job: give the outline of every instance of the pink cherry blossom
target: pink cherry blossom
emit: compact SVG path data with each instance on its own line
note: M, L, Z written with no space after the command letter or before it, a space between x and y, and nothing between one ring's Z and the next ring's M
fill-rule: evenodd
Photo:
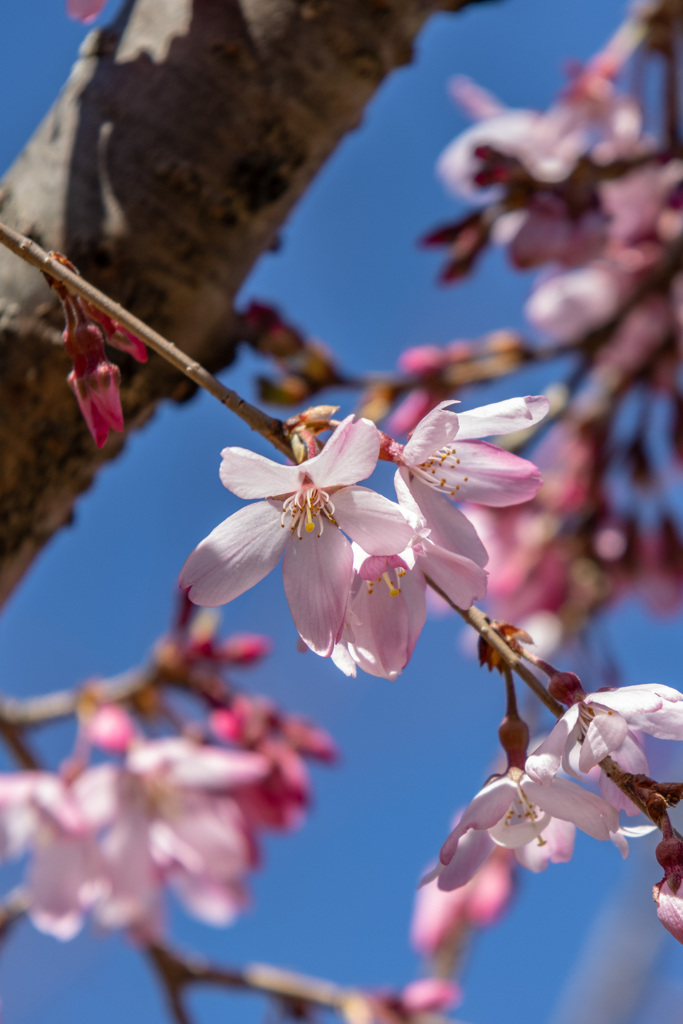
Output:
M181 738L142 741L132 746L122 767L106 764L89 769L75 780L73 790L93 829L104 830L101 847L110 889L95 909L98 920L107 927L134 927L149 937L159 934L161 886L165 881L173 887L190 912L213 924L229 922L244 901L243 876L255 862L254 841L233 795L242 787L266 776L269 762L257 753L233 752L196 744Z
M534 781L521 769L513 767L486 785L474 798L441 848L438 867L425 881L437 876L439 887L447 891L464 885L475 873L492 851L494 844L516 850L533 843L544 846L546 830L553 819L571 823L597 839L606 840L618 829L618 811L602 798L569 781L555 777L550 785L544 786ZM570 851L568 830L562 829L562 835L557 837L556 846L560 859L566 859ZM535 870L542 869L536 862Z
M338 426L320 454L297 466L285 466L241 448L227 448L222 452L221 481L240 498L267 498L235 513L216 528L189 556L180 574L180 583L195 603L211 606L227 603L251 588L275 567L284 553L283 582L295 625L306 644L317 653L329 657L342 631L353 571L351 546L341 529L371 553L395 553L406 547L412 532L397 506L372 490L352 485L372 473L379 453L379 433L372 422L350 416Z
M356 676L356 666L373 675L394 680L409 661L425 621L427 577L437 585L457 607L469 608L473 601L483 599L486 593L486 573L478 562L460 552L461 547L469 545L479 557L481 552L474 532L461 528L461 520L466 521L456 510L457 518L429 528L408 487L398 472L395 483L400 508L414 531L410 545L398 555L370 555L354 544L354 566L356 574L352 584L344 629L333 653L334 662L345 674Z
M649 687L632 686L586 694L577 689L572 706L565 712L547 738L527 759L525 770L534 781L547 786L561 768L572 771L567 757L580 742L578 765L580 772L587 773L605 757L612 754L618 759L618 752L626 742L635 719L637 729L645 728L654 736L658 735L657 715L669 709L676 716L676 705L683 701L683 695L669 687ZM665 715L662 721L662 731L666 738L670 738L672 715ZM683 739L683 708L674 731ZM647 771L646 767L632 768L630 764L621 764L626 770Z
M549 402L543 395L508 400L457 414L450 409L452 402L443 402L420 422L403 450L399 472L430 527L450 521L452 531L455 520L452 508L446 509L439 494L453 499L498 507L521 503L533 497L542 481L535 464L479 439L494 434L506 434L530 427L542 420L548 412ZM460 514L459 521L462 534L460 553L483 565L481 544L465 517Z
M107 884L104 866L96 845L94 834L72 791L59 776L44 772L21 772L0 777L0 857L16 857L31 850L32 855L25 884L29 905L29 916L37 928L62 940L71 939L81 928L85 913L106 889Z

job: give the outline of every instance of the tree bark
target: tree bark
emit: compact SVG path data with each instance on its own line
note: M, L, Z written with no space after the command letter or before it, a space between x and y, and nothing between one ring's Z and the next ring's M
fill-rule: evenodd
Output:
M112 27L91 33L58 100L4 180L0 193L0 217L47 248L64 252L87 278L215 371L231 360L235 337L232 313L234 295L260 254L273 245L287 214L339 140L359 123L365 105L389 70L410 60L412 40L429 14L437 8L459 9L470 0L129 0ZM61 316L57 301L39 274L3 249L0 258L0 601L4 600L47 539L71 517L75 497L89 485L101 464L122 449L123 436L112 434L102 452L96 449L64 380L71 366L61 344ZM120 356L127 432L146 421L159 398L187 398L193 387L154 356L142 367Z

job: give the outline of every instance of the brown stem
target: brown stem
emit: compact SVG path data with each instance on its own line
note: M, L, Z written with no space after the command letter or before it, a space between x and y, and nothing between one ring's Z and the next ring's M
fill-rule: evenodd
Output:
M182 995L187 987L200 983L247 991L279 999L295 1012L313 1006L334 1010L343 1013L355 1005L367 1003L367 998L358 990L338 986L331 982L307 977L279 968L261 964L252 964L240 969L219 967L201 959L183 955L165 946L152 944L145 951L167 993L178 1024L187 1024L187 1017L182 1006Z
M80 296L142 340L145 344L195 383L204 389L244 421L253 430L265 438L286 456L291 457L291 448L285 439L281 421L269 416L224 385L198 362L88 282L26 236L0 222L0 243L22 259L67 288L70 293Z

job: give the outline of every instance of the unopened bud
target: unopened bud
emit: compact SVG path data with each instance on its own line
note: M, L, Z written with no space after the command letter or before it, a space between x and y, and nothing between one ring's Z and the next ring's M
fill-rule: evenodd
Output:
M567 706L571 706L580 698L584 691L579 677L574 672L557 672L550 677L548 685L548 691L552 697Z

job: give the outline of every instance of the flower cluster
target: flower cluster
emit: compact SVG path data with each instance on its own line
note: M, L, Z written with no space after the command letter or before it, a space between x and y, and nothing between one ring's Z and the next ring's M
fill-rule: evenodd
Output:
M372 421L348 417L339 424L321 452L298 465L282 466L242 448L227 448L222 452L221 481L241 498L263 498L226 519L191 553L180 574L180 585L197 605L217 606L232 600L260 581L283 558L283 585L294 621L302 640L316 653L333 659L348 674L355 674L357 666L374 675L394 678L408 662L425 620L425 589L431 581L458 607L466 608L486 594L486 551L473 526L453 502L467 500L497 507L527 501L541 484L536 466L479 438L530 427L544 417L549 405L543 396L510 400L459 414L451 410L447 401L428 414L417 426L405 447L380 434ZM356 484L374 470L382 446L382 455L398 464L395 481L397 503Z
M248 903L247 876L259 864L259 839L264 830L288 831L301 825L312 799L307 760L331 764L338 758L335 744L323 729L299 715L290 715L265 698L238 691L224 676L225 667L250 665L267 651L267 637L239 635L217 640L215 616L194 610L184 600L173 632L156 645L154 659L132 701L136 719L121 704L101 703L102 685L94 680L83 689L78 708L79 730L74 752L57 773L38 770L0 776L0 860L30 854L25 886L31 920L41 930L66 940L77 933L87 912L103 927L127 928L146 941L160 939L164 924L164 890L171 889L191 915L216 926L229 923ZM186 720L186 712L175 711L161 694L169 687L181 688L203 704L208 713L199 720ZM143 731L145 722L170 717L183 734L150 739Z
M634 838L654 831L656 824L619 826L619 811L637 815L639 808L609 777L600 773L601 796L558 773L570 774L580 782L608 756L629 776L652 786L643 744L644 734L663 739L683 740L683 694L667 685L649 684L585 693L576 674L553 671L548 688L552 696L569 706L547 738L528 757L524 751L520 761L509 753L507 772L493 776L462 813L441 849L437 867L425 877L423 884L436 882L436 891L461 893L452 906L439 900L434 886L429 884L424 924L415 925L424 942L437 947L454 923L461 927L466 895L500 849L511 850L520 864L533 872L544 870L550 862L561 863L571 859L576 827L598 840L611 840L626 858L628 851L627 837ZM659 917L682 942L683 931L676 922L683 914L677 892L683 872L683 844L673 840L666 846L668 818L664 817L660 862L668 872L654 895L659 902ZM680 798L680 787L673 787L668 799L674 802ZM649 814L656 821L656 811Z

